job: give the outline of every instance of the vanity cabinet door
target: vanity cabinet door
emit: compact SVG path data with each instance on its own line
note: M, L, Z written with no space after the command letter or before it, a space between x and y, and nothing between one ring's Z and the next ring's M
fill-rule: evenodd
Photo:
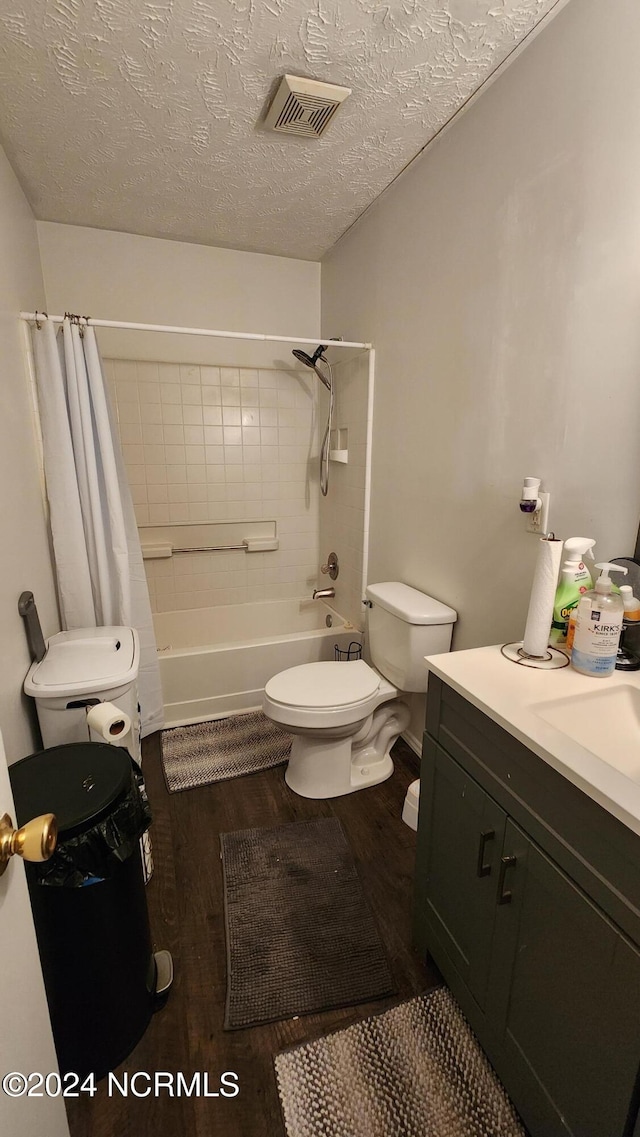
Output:
M590 900L511 820L507 822L502 857L515 857L505 876L506 891L511 893L507 903L497 903L494 949L489 995L494 1023L500 1022L501 1044L509 1072L508 1086L515 1101L529 1104L525 1120L532 1133L553 1137L570 1134L574 1137L621 1137L634 1129L628 1118L640 1057L640 953ZM550 1122L549 1105L556 1117Z
M481 1008L485 1003L495 917L495 893L507 815L471 777L427 736L423 753L421 777L417 905L419 934L438 960L444 952Z

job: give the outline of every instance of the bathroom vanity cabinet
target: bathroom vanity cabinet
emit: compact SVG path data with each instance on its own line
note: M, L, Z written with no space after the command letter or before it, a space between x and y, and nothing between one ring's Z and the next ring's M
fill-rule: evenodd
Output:
M433 673L429 680L422 766L416 883L416 943L436 962L533 1137L640 1137L637 1105L640 1059L640 837Z

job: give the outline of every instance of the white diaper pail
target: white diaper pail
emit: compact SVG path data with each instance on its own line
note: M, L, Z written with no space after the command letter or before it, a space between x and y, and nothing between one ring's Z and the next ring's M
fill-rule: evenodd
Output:
M140 721L137 684L140 652L137 629L124 626L106 626L63 631L48 638L43 659L32 663L24 683L24 692L34 699L44 747L48 748L77 742L100 741L102 736L92 729L86 712L97 704L112 703L131 723L128 733L105 740L125 747L139 765L141 760ZM151 879L153 863L150 835L146 832L141 839L141 847L145 880Z

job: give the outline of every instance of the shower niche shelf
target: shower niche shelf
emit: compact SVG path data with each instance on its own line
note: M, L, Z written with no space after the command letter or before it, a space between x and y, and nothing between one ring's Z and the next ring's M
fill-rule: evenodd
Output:
M348 428L339 428L331 432L329 456L330 461L346 464L348 463Z

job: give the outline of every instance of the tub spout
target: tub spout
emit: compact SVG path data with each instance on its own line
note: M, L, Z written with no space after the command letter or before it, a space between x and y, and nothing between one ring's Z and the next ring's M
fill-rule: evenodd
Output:
M330 599L335 598L335 587L327 587L329 588L318 589L314 589L312 598L315 600L318 599Z

